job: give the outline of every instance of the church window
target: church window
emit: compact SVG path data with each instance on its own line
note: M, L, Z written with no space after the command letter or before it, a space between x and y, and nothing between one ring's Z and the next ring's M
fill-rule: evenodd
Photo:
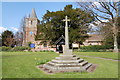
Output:
M30 35L34 34L32 33L34 32L30 31Z
M29 21L29 26L31 23L31 21Z
M29 21L29 25L32 25L33 22L31 21Z

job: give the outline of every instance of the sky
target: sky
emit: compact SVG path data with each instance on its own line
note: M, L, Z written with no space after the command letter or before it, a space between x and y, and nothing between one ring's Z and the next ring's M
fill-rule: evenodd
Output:
M31 12L32 8L34 8L36 12L38 19L41 20L43 16L46 12L46 10L53 11L63 10L66 5L71 4L73 5L73 8L75 8L79 7L76 2L3 2L1 3L0 4L0 8L2 7L2 9L0 9L0 12L2 15L0 15L0 35L3 31L8 30L13 31L14 33L18 31L20 26L21 21L24 17L29 15ZM93 3L97 4L98 7L100 5L96 2ZM2 20L2 24L1 22Z
M80 7L76 5L78 4L74 2L3 2L2 5L2 25L0 25L0 33L7 29L12 31L14 32L18 31L20 26L21 20L22 20L24 16L28 16L31 12L32 8L34 8L36 12L38 19L41 20L43 15L46 13L46 10L53 11L63 10L66 5L71 4L73 5L73 8Z

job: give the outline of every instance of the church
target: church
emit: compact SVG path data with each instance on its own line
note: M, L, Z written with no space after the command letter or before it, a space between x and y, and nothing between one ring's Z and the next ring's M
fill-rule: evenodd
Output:
M24 35L23 40L23 46L27 46L30 41L32 44L35 40L35 36L37 33L37 26L39 23L40 22L37 17L34 9L32 9L32 12L28 18L25 18L25 25L24 29L24 33L23 37Z
M25 18L25 24L23 36L23 42L22 46L28 46L30 42L31 43L35 45L34 48L34 50L38 51L41 50L49 50L56 51L56 48L51 48L51 46L49 46L49 42L48 42L44 44L40 44L41 41L39 40L35 40L35 36L37 33L37 27L40 23L40 22L37 17L36 13L34 9L32 9L32 11L30 15L28 16L30 17Z

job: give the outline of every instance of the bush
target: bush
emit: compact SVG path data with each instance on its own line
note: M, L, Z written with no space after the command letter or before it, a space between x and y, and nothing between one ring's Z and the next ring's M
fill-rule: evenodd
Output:
M103 52L109 49L113 49L113 46L103 45L92 45L88 46L84 46L80 47L80 51L87 52L85 51L94 52Z
M50 61L51 60L37 60L36 63L36 65L39 65L44 64Z
M3 46L1 47L2 49L0 50L5 51L11 51L13 49L10 47Z
M0 53L2 51L2 47L0 47Z
M19 51L30 50L32 48L23 46L16 46L18 47L14 47L13 50L14 51Z
M28 42L28 46L31 46L29 45L33 43L32 42Z
M40 52L55 52L52 50L40 50Z

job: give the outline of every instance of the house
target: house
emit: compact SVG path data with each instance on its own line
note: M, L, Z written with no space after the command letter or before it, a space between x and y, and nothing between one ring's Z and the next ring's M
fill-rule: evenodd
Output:
M103 41L104 41L104 37L102 35L98 34L93 34L89 35L89 38L84 41L82 46L97 45L102 45Z

